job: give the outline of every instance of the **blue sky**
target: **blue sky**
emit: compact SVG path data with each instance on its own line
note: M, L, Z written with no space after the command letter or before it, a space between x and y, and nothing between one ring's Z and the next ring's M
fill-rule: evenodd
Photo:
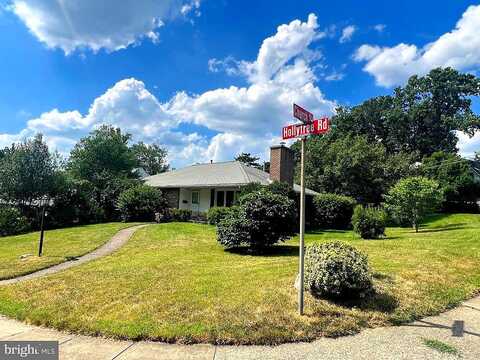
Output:
M169 149L171 162L176 166L211 160L228 160L241 151L252 152L266 159L269 145L278 143L281 126L291 122L291 103L295 101L310 109L318 116L332 113L336 105L354 105L370 97L389 93L414 73L422 74L437 66L453 66L462 71L476 72L480 66L480 9L475 2L461 1L436 2L432 1L405 1L399 2L369 1L359 6L357 1L328 2L324 1L303 1L125 0L119 6L117 1L31 0L0 1L0 147L42 131L51 146L66 153L76 141L101 123L118 125L133 134L134 139L164 145ZM460 134L460 150L467 155L480 148L479 134L472 139Z

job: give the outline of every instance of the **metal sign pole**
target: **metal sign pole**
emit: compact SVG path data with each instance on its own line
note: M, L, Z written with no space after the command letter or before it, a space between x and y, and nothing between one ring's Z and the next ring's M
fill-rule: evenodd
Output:
M301 138L301 183L300 206L300 233L299 266L299 273L298 306L299 314L302 315L304 314L304 251L305 249L304 244L305 222L305 186L304 179L305 147L306 137Z

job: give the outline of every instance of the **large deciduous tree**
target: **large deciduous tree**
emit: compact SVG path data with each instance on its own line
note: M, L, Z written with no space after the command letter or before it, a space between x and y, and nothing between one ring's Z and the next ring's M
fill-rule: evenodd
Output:
M396 88L393 96L381 96L366 101L362 104L351 108L340 108L332 120L337 136L344 136L348 134L364 134L371 143L380 143L384 145L388 153L405 152L416 155L417 161L436 152L441 151L455 153L458 139L454 131L463 131L470 135L480 128L480 117L471 110L471 97L480 95L480 79L471 74L462 74L451 68L436 68L423 77L412 76L404 87Z
M114 219L119 216L116 207L116 202L119 194L133 184L136 179L136 175L133 171L137 163L135 157L128 144L131 138L130 134L122 133L120 129L105 125L90 133L90 135L80 140L75 146L71 153L68 169L73 178L87 182L92 190L92 196L103 211L106 220Z
M164 172L168 170L169 166L167 162L167 150L163 148L156 144L147 144L140 142L131 146L131 150L134 156L137 163L137 167L141 168L150 175L153 175Z
M306 164L305 176L306 186L320 192L335 193L350 196L362 203L379 203L382 199L382 194L399 179L414 173L411 156L403 153L388 155L383 145L379 143L370 143L367 137L347 135L336 139L335 136L313 137L307 141L306 152ZM298 152L298 144L294 144L293 149ZM298 177L299 171L296 171Z
M49 196L54 192L58 167L58 161L54 154L50 153L48 147L44 141L42 135L39 134L33 138L17 144L12 144L12 146L4 150L0 163L0 198L11 204L13 203L21 206L32 205L39 200Z

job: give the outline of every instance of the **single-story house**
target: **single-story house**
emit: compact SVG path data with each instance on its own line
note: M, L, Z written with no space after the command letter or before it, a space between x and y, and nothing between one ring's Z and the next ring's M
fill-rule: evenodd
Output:
M293 183L295 165L293 151L285 145L271 146L270 173L246 165L237 161L198 164L144 178L146 184L161 189L166 196L170 208L190 209L194 215L207 212L213 206L228 207L233 205L242 187L250 183L258 183L266 185L274 181L288 182L293 188L295 192L300 193L300 186ZM306 189L306 197L312 197L317 194L314 190Z

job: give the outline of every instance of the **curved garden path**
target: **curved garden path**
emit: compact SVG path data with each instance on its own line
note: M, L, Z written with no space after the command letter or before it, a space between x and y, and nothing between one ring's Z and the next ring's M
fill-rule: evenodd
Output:
M10 279L0 281L0 286L16 283L21 281L33 279L56 273L82 264L105 256L110 254L117 250L124 245L137 230L148 225L139 225L127 228L121 230L112 237L108 242L91 252L75 259L64 262L29 274Z

